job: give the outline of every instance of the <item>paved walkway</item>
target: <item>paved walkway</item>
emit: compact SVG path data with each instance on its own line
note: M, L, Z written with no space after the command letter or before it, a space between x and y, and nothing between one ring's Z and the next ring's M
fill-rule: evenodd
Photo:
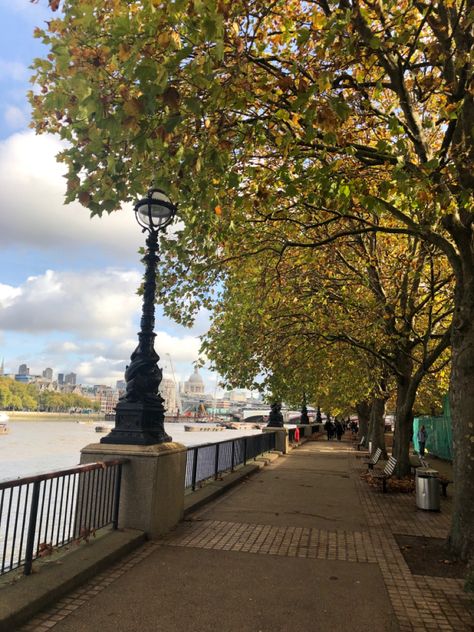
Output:
M441 513L416 511L413 494L381 494L359 479L362 465L349 443L307 442L276 461L216 501L199 510L164 539L147 544L31 621L22 631L42 632L54 628L54 632L108 631L213 632L307 632L313 630L328 632L430 632L440 631L473 632L474 622L469 613L469 597L462 591L462 581L412 575L393 537L393 533L445 537L449 525L450 499L443 498Z

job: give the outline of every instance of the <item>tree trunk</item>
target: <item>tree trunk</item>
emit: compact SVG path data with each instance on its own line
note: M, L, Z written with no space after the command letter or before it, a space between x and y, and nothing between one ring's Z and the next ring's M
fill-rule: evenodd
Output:
M403 477L410 474L411 468L409 457L410 444L413 434L413 407L416 395L417 385L414 384L409 372L403 376L397 376L397 388L396 407L395 428L392 455L397 459L396 476Z
M372 443L372 453L379 447L382 451L383 457L387 458L384 433L385 429L385 410L386 398L378 397L373 399L370 412L369 433L369 439Z
M451 408L454 458L453 464L454 480L452 523L449 538L451 549L463 560L474 560L474 280L469 285L466 282L462 292L457 287L455 313L453 321L452 346L452 369L450 387L450 404Z
M370 411L371 407L368 401L365 400L356 404L356 410L358 417L358 436L359 440L365 437L365 445L368 446L368 433L370 417Z

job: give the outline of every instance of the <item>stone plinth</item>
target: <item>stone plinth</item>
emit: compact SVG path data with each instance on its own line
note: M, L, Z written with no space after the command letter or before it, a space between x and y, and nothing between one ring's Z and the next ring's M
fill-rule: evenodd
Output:
M262 432L274 432L276 436L275 437L275 449L283 454L287 454L289 450L289 436L288 429L284 427L283 428L275 427L264 427Z
M139 529L145 532L149 538L155 538L167 532L182 519L184 512L184 492L187 448L179 443L170 442L146 446L136 445L90 444L81 450L81 464L120 458L129 459L129 463L123 466L120 500L119 528Z

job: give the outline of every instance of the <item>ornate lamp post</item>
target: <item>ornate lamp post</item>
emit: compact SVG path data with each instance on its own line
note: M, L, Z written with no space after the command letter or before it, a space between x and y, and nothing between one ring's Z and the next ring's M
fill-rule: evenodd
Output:
M305 392L303 392L303 400L301 414L301 424L309 424L310 422L308 414L306 396Z
M150 189L146 198L137 202L134 208L137 221L144 231L148 231L146 242L147 249L144 257L145 269L141 329L138 335L138 346L132 354L130 363L125 370L126 391L117 404L115 426L109 435L101 439L101 443L147 445L173 441L164 429L164 401L158 391L162 378L162 372L158 366L159 357L154 348L154 340L156 276L158 257L158 236L171 222L176 212L176 208L165 193L159 189Z
M322 420L321 409L319 405L317 408L316 418L316 422L319 424L322 424Z
M284 426L283 414L281 412L281 405L278 401L271 404L271 409L268 422L267 427L276 427L283 428Z

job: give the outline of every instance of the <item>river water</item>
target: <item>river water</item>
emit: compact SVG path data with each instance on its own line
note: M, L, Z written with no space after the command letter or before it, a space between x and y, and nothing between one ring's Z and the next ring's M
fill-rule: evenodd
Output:
M28 421L11 419L8 424L10 430L9 434L0 435L0 480L9 480L62 468L73 467L79 463L81 448L92 443L98 443L103 435L95 432L95 426L101 425L101 422L78 423L72 420L62 421L45 421L41 419L34 420L30 418ZM166 432L177 442L190 446L223 441L241 436L260 433L260 430L236 430L185 432L183 423L170 423L165 425ZM201 427L203 424L186 424Z

